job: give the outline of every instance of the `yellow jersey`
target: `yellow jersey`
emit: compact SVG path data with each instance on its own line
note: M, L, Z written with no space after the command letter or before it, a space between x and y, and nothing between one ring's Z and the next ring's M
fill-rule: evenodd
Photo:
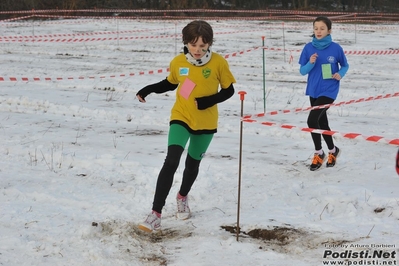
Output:
M194 66L188 62L183 53L174 58L170 63L170 73L166 80L173 84L178 84L176 92L176 101L171 111L171 122L178 121L185 123L192 131L211 131L216 132L218 121L218 108L216 104L204 110L198 110L194 99L213 95L219 92L219 86L223 89L227 88L236 81L230 70L226 59L217 53L213 53L209 62L202 66Z

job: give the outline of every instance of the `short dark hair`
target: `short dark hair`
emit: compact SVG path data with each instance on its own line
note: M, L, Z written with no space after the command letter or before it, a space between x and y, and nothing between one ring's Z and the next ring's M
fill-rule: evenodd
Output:
M328 17L322 16L317 17L313 22L313 26L315 22L319 22L320 21L324 22L327 26L328 30L331 30L332 26L332 22L331 21Z
M196 43L199 37L202 37L203 42L207 44L212 45L214 40L213 39L213 30L209 23L205 21L201 20L196 20L194 21L193 21L188 24L183 28L182 33L183 44L194 43Z

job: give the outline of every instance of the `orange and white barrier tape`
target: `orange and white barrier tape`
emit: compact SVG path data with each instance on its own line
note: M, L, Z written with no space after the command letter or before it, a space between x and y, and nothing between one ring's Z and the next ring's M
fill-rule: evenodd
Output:
M10 19L0 20L0 26L6 26L10 25L15 26L24 23L31 25L32 23L40 25L47 24L79 24L102 21L106 21L106 22L118 20L119 21L130 21L140 19L140 20L159 21L161 18L164 22L167 16L149 16L151 17L143 16L138 17L126 16L64 16L60 15L56 16L52 15L41 15L36 14L28 16L20 17ZM373 20L369 25L361 24L353 24L345 26L335 26L333 30L346 30L353 31L355 27L359 30L397 30L397 26L373 24L377 21ZM292 25L288 23L284 25L286 29L300 29L307 30L308 26L304 24L302 25ZM282 25L283 23L277 23L267 25L261 28L269 30L272 29L281 30ZM34 17L45 18L52 18L58 20L39 20L35 22L29 21L24 21L25 19L34 18ZM235 17L234 20L241 19L244 20L254 20L254 17ZM173 16L168 16L171 21L175 22L179 17ZM276 20L281 20L281 17L268 17L265 19ZM236 28L238 25L224 25L223 28L231 27ZM218 20L233 20L232 18L223 18L217 17ZM353 22L353 19L347 21L343 20L335 22ZM357 19L356 21L363 23L367 21ZM4 23L7 22L12 22L17 21L16 23ZM215 17L209 19L214 21ZM266 17L258 18L264 20ZM291 16L288 20L293 20Z
M249 10L213 9L166 9L162 10L140 9L76 9L78 10L70 9L64 9L36 10L32 10L14 11L0 11L0 14L12 14L53 13L73 13L77 12L92 13L174 13L179 12L212 13L247 13L254 14L252 13L271 14L281 14L304 15L320 15L320 12L316 11L285 10L273 9ZM336 12L332 11L330 12L321 12L325 15L344 16L368 16L373 15L381 17L386 16L398 16L394 13L388 13L368 12L360 13L340 12Z
M266 112L268 113L262 113L251 115L246 115L242 118L246 119L250 119L256 117L272 116L273 115L284 114L295 113L313 110L327 108L334 106L350 105L350 104L366 102L371 101L396 97L399 97L399 92L394 92L396 93L390 93L383 95L372 96L370 97L364 98L360 98L355 100L343 101L336 103L329 104L317 106L312 106L304 108L289 109L285 110Z
M34 17L30 15L31 16L26 16L13 18L4 20L1 20L0 22L13 22L15 21L28 19Z
M20 38L6 37L0 37L0 42L39 42L62 43L80 42L103 41L126 40L144 39L173 38L180 37L182 34L173 34L171 35L166 35L144 36L132 36L110 37L84 38L70 38L66 39L60 38L43 38L31 36L27 38L23 38L19 37ZM235 31L221 32L215 33L215 35L229 34L233 34L247 32L251 32L260 31L263 29L256 28L258 29L248 30ZM78 37L82 35L74 35L72 34L67 36ZM113 33L118 35L118 31ZM93 34L86 34L89 35L95 35ZM124 32L119 32L121 34Z
M92 76L84 77L86 76L70 77L43 77L45 78L35 77L31 78L27 77L6 77L0 76L0 82L4 82L9 81L14 82L23 81L21 82L42 81L56 81L75 80L96 79L117 78L121 78L130 77L138 75L144 75L164 73L169 72L169 68L165 68L167 69L162 69L145 71L141 71L137 74L133 73L126 74L110 75L106 76L104 75L96 77L97 76ZM236 52L231 54L228 54L224 55L224 58L228 58L237 56L249 51L245 50L247 51Z
M295 130L295 129L303 132L307 132L328 135L340 135L345 138L353 139L357 139L360 138L367 141L376 142L384 142L388 144L394 145L398 145L399 147L399 139L388 139L384 138L386 137L373 135L374 136L365 136L359 133L341 133L337 131L333 131L317 129L309 128L303 128L291 125L284 124L280 124L273 122L263 122L251 119L244 119L241 121L251 123L260 123L261 125L270 126L276 126L285 129L291 130Z
M347 55L384 55L399 54L399 49L390 49L388 50L369 50L349 51L345 51L343 52ZM302 51L301 49L287 49L271 47L263 47L263 49L273 51L281 51L298 52L298 53Z
M69 77L65 78L59 77L54 78L48 77L42 78L36 77L32 78L24 77L8 77L0 76L0 81L13 81L11 82L22 81L26 82L29 81L54 81L73 80L92 79L101 78L99 79L124 77L134 76L138 74L132 73L128 74L122 74L105 76L95 77L94 76L86 77L81 76L77 77ZM358 55L380 55L395 54L399 54L399 50L387 50L385 51L357 51L359 52L353 51L349 51L349 54ZM224 55L224 58L236 57L245 53L252 52L263 47L255 47L250 49L249 49ZM170 71L168 70L166 71L162 69L157 70L150 70L146 72L142 71L137 75L144 75L149 74L164 73ZM270 50L281 50L283 49L277 48L270 48ZM137 38L147 38L145 37L134 37Z
M53 9L51 10L37 10L15 11L0 11L0 14L29 14L36 15L50 13L122 13L134 13L141 14L145 13L149 14L160 13L164 16L144 16L136 17L141 19L145 18L152 19L155 17L162 19L168 18L173 19L188 19L199 18L194 13L216 13L227 14L225 13L240 14L268 14L268 16L256 17L251 16L241 17L236 16L224 17L219 16L201 17L202 19L213 20L281 20L285 19L294 20L313 20L315 15L325 15L337 22L359 22L374 23L378 22L376 18L380 21L397 21L397 14L393 13L384 13L384 14L376 12L364 13L338 12L323 12L309 11L287 10L270 9L260 10L228 10L223 9L219 10L211 9L178 9L170 10L166 9L162 10L138 9L92 9L70 10L65 10ZM171 13L193 13L193 16L177 16L165 15Z
M55 81L76 80L98 79L115 78L123 78L130 77L138 75L144 75L162 73L169 72L169 68L165 69L162 69L145 71L141 71L136 74L137 73L122 74L116 75L112 75L104 76L106 75L98 76L90 76L84 77L86 76L72 77L54 77L56 78L48 77L41 78L39 77L35 77L31 78L27 77L1 77L0 75L0 82L3 81L8 81L15 82L20 81L24 82L37 81Z
M179 35L171 35L167 36L163 35L158 35L154 36L146 36L116 37L112 37L84 38L74 38L64 39L60 38L54 39L55 38L48 39L44 38L26 39L0 39L0 42L32 42L53 43L76 43L83 42L104 41L129 40L146 39L160 39L181 36Z
M36 36L17 36L19 35L13 36L0 36L0 41L9 39L10 40L15 40L17 41L21 39L26 39L24 40L41 38L43 39L47 38L68 37L92 36L99 35L125 34L130 33L144 32L155 31L162 31L167 30L164 28L162 29L147 29L139 30L119 31L96 32L76 33L56 34L34 35ZM36 41L34 40L29 40L32 41Z

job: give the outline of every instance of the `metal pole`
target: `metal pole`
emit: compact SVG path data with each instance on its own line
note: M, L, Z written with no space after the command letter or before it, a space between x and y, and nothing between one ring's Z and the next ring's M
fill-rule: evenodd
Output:
M285 46L285 31L284 22L282 23L283 33L283 48L284 62L286 62L286 58L285 49L286 51Z
M35 19L34 9L32 9L32 36L35 36L35 31L34 27ZM34 38L33 40L35 40Z
M119 20L117 17L117 45L119 49Z
M266 113L266 96L265 79L265 70L266 72L265 65L265 46L264 48L265 42L265 36L262 36L262 44L263 60L263 101L264 113Z
M177 24L175 21L175 38L174 36L175 44L175 55L177 55Z
M118 16L121 14L119 13L114 13L114 16L116 20L117 28L117 45L119 49L119 21Z
M355 13L354 17L355 15L355 43L357 43L357 16Z
M241 116L240 127L240 133L239 162L239 169L238 188L238 195L237 214L237 220L236 237L236 241L240 240L239 239L240 228L239 224L240 220L240 208L241 188L241 174L242 154L242 149L243 121L243 104L246 92L244 91L239 91L238 94L240 95L241 105L241 113L240 118Z

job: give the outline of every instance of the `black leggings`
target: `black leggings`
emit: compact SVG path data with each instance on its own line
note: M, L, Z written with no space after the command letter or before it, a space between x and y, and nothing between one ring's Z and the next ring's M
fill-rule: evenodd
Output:
M166 201L168 195L172 186L173 182L174 175L179 165L180 159L183 152L184 148L178 145L169 145L165 161L161 170L158 177L154 198L152 210L161 213ZM187 153L185 164L185 168L183 172L182 184L179 191L180 195L185 196L188 194L191 188L197 177L199 170L200 160L195 160Z
M326 130L330 131L330 129L327 116L327 112L328 108L323 108L319 109L315 109L310 111L307 122L309 128L319 129ZM332 104L335 100L328 97L322 96L318 98L314 98L310 97L310 102L311 106L318 106L323 105ZM321 150L322 148L321 138L321 134L315 133L310 133L314 144L315 150ZM323 137L327 145L329 150L332 150L335 146L331 135L322 134Z

